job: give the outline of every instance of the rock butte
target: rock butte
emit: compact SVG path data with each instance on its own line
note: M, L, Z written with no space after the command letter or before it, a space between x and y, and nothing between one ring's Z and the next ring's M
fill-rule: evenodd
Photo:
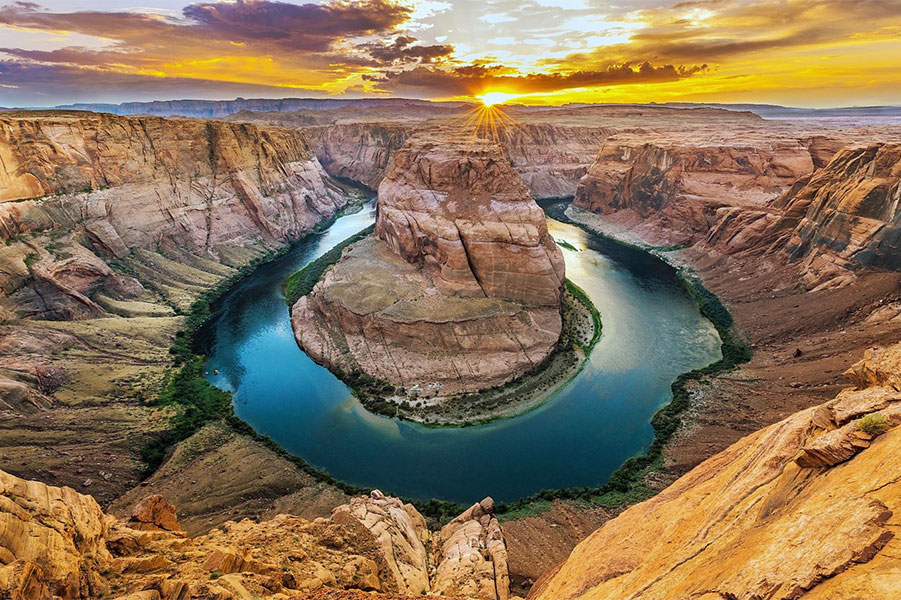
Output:
M413 137L397 153L380 186L375 234L351 247L308 296L300 299L292 308L292 323L298 343L313 359L345 374L362 373L424 396L448 396L497 386L541 364L554 349L561 331L560 305L564 272L562 253L548 233L544 215L497 145L482 140L458 141L451 137Z

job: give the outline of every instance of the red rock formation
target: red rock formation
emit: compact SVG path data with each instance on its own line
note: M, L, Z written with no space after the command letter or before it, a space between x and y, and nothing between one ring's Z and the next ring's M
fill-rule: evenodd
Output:
M345 197L323 171L303 135L297 131L243 124L186 120L175 121L152 117L128 118L104 114L57 112L3 112L0 123L0 238L8 243L0 251L0 289L4 293L0 307L16 316L73 319L100 316L105 311L90 299L98 289L108 287L121 292L136 285L135 280L112 273L105 261L124 258L137 249L161 249L174 255L190 252L206 258L231 262L236 250L254 244L273 247L300 236L345 203Z
M894 386L901 344L881 351L868 353L849 373L858 387L845 390L827 404L803 411L747 437L692 470L654 498L629 508L578 545L568 560L546 574L528 596L535 600L556 600L618 598L646 599L679 598L709 599L800 598L811 600L900 597L899 552L901 541L896 535L901 507L901 463L895 458L901 437L901 395ZM888 430L877 437L860 431L860 418L877 412L885 414ZM846 442L851 438L867 443Z
M563 257L547 231L544 215L496 146L485 142L455 143L449 140L416 139L397 153L393 166L380 186L376 236L351 247L308 297L302 298L291 311L296 340L314 359L347 374L361 372L423 395L454 395L501 384L541 363L555 345L562 329L559 308L563 277Z

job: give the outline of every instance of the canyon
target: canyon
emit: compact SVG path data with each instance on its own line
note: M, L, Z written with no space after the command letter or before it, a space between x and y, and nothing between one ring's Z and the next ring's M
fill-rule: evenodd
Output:
M496 145L480 141L457 141L450 137L412 138L397 153L379 188L375 234L351 246L308 296L301 298L292 308L292 323L297 341L311 357L348 376L358 372L400 388L414 397L452 396L498 386L542 364L556 346L562 327L560 308L564 274L562 253L547 231L544 215Z
M249 557L294 530L305 555L293 580L318 587L297 597L358 598L352 587L394 594L430 592L452 597L489 597L488 567L505 561L514 592L536 598L755 598L891 598L897 595L895 447L901 298L897 262L900 127L765 120L750 112L656 106L585 106L539 110L505 109L518 123L499 139L503 177L517 174L534 198L574 195L570 220L645 248L694 273L725 302L754 353L750 363L689 385L688 406L664 452L663 468L645 476L652 500L595 506L559 498L514 519L473 506L457 533L432 533L447 541L443 557L423 559L417 546L412 563L442 565L467 547L480 549L472 571L440 566L426 577L406 563L395 571L377 534L344 535L351 522L368 522L372 504L392 503L390 514L410 517L403 528L425 535L416 515L377 494L365 500L308 472L273 448L221 421L207 424L172 449L159 469L142 481L139 446L169 429L173 407L153 405L154 396L172 367L168 348L200 294L288 244L361 197L347 179L392 193L409 183L410 149L435 126L456 131L470 106L344 106L329 110L231 114L226 121L171 120L68 112L0 114L0 220L3 236L0 347L4 501L0 514L7 522L27 523L43 539L37 523L67 523L83 534L74 553L90 555L80 575L71 575L76 555L60 558L69 568L28 564L43 553L4 539L0 583L36 598L55 585L63 597L86 597L113 584L136 598L183 597L188 588L229 597L293 592L275 555ZM382 232L350 260L378 260L396 270L414 268L405 258L424 252L398 225L407 207L382 215ZM154 492L177 506L183 532L134 533L133 507ZM436 259L430 285L476 291L457 263ZM429 589L401 588L395 572L406 572ZM52 517L28 512L53 497ZM867 418L884 424L869 434L859 424ZM116 551L109 530L128 531ZM346 578L311 580L322 569ZM215 549L230 555L206 569ZM135 540L150 544L116 555ZM353 277L336 267L326 278ZM332 548L337 530L348 546ZM851 364L852 389L841 375ZM177 583L179 569L191 576Z

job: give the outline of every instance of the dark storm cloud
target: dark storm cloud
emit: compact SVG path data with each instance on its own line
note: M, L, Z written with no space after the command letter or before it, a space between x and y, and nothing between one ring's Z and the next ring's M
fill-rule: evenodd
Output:
M414 45L417 40L410 36L398 36L392 43L380 45L374 44L367 46L367 53L379 64L400 64L414 62L430 63L436 60L449 57L454 52L454 47L450 45Z

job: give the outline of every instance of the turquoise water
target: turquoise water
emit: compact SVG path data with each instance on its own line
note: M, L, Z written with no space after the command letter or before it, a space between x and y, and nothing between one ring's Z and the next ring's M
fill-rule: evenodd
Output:
M197 337L200 350L208 354L209 381L233 393L236 414L293 454L347 482L419 499L437 498L466 503L491 495L497 500L511 501L543 489L600 485L628 458L646 451L654 437L649 418L671 398L670 385L679 374L719 359L719 336L680 285L672 268L649 254L616 244L567 224L549 219L550 233L581 250L577 252L563 249L568 277L587 292L603 317L603 335L582 372L538 409L521 416L477 427L436 429L371 414L362 407L343 383L309 358L296 346L280 287L285 277L375 220L371 203L361 212L338 219L327 231L308 237L286 255L262 267L236 285L214 307L214 314Z

